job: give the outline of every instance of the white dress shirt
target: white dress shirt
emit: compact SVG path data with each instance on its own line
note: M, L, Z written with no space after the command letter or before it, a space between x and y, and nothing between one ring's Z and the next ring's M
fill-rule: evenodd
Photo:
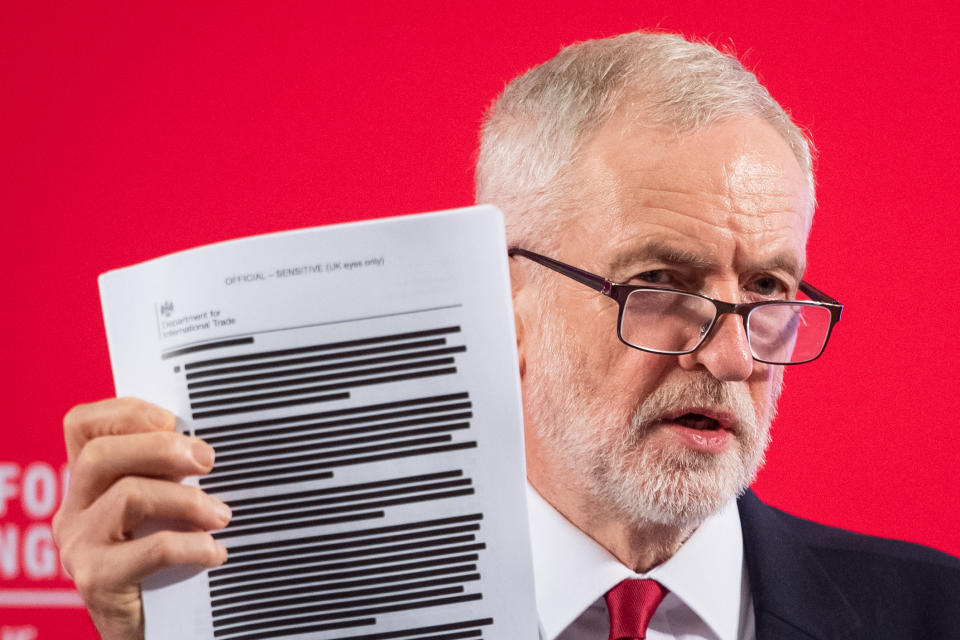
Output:
M670 590L650 621L646 640L682 639L731 640L751 640L755 637L753 607L743 555L742 537L738 512L734 500L703 523L670 559L646 573L638 574L619 562L614 556L568 521L528 485L527 489L537 606L542 640L607 640L609 625L604 593L625 578L653 578Z

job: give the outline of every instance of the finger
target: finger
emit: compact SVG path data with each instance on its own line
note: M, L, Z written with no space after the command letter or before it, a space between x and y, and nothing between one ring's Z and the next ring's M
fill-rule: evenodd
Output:
M56 514L53 524L53 532L64 568L71 577L103 549L128 542L136 529L151 531L161 529L181 531L221 529L230 521L230 510L223 502L197 488L168 481L127 476L118 481L89 508L68 514L62 511Z
M125 540L145 522L156 521L164 523L176 523L181 529L185 525L189 528L204 530L222 529L229 522L231 514L229 507L220 500L207 494L198 488L164 480L126 476L115 483L90 507L85 515L98 524L102 531L109 532L115 541Z
M86 443L100 436L139 433L154 431L173 431L175 427L175 418L173 414L160 407L136 398L113 398L92 403L78 405L69 410L63 420L65 439L69 463L73 462Z
M129 555L121 560L121 568L130 572L123 576L124 582L139 583L148 575L163 568L182 565L193 565L199 568L211 568L223 564L227 558L227 551L224 545L205 532L180 532L165 530L123 544L123 551Z
M84 600L93 600L106 594L119 594L132 589L148 575L164 568L181 565L192 565L198 568L209 568L217 566L226 561L227 553L225 547L206 532L183 532L164 530L137 539L102 547L95 553L87 554L85 560L74 567L73 579Z
M173 432L151 432L114 436L102 436L88 442L82 449L73 466L65 508L69 510L86 508L115 482L122 477L131 475L173 479L208 473L214 464L214 449L201 440Z

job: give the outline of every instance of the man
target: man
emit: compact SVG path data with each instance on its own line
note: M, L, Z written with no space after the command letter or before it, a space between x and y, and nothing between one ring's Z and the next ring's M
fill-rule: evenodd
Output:
M610 638L956 638L960 614L960 563L946 555L905 544L864 538L798 520L764 506L747 489L763 459L785 365L817 358L839 316L840 304L801 281L815 200L808 142L752 75L716 49L666 34L636 33L572 47L511 83L487 116L477 172L478 201L498 204L506 213L521 378L538 606L544 638L570 640ZM214 451L204 443L174 434L171 414L136 400L120 399L76 407L64 420L73 477L69 494L54 524L63 559L105 640L142 636L138 581L160 567L189 562L213 567L225 559L225 550L202 530L221 527L230 519L226 504L168 479L210 471ZM127 534L141 521L156 518L180 521L187 526L132 541ZM801 290L814 302L795 303Z

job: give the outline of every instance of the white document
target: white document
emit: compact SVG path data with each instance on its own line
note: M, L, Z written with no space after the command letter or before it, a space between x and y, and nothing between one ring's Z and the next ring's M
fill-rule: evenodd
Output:
M412 640L470 638L513 640L538 637L524 490L521 406L502 214L491 206L271 234L196 248L102 275L100 287L117 395L141 397L174 411L182 431L202 438L216 448L217 460L210 475L189 480L232 506L233 521L214 535L229 548L228 563L210 571L164 571L148 579L143 592L147 640L257 640L261 639Z

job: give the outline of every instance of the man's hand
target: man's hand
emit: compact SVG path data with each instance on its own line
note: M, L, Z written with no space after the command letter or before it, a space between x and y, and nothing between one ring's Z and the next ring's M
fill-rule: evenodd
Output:
M128 640L144 638L139 582L147 575L166 566L189 564L212 568L225 562L227 550L205 530L224 528L231 515L226 504L194 487L178 484L182 477L208 473L213 466L214 450L201 440L175 433L173 414L138 399L122 398L75 406L64 416L64 427L70 473L69 490L53 520L53 530L65 570L71 576L104 640ZM176 524L177 530L161 530L134 540L132 533L144 522L154 520Z

